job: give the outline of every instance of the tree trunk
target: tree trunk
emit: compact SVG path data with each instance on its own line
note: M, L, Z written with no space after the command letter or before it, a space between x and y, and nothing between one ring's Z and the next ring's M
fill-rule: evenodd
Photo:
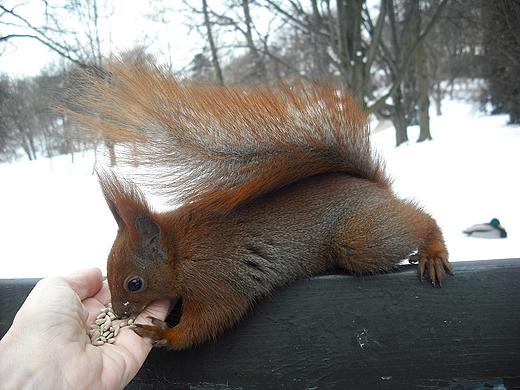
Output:
M350 93L361 103L363 103L365 94L366 82L363 78L365 74L364 70L365 64L363 63L364 51L362 44L361 30L363 21L362 10L365 0L351 0L347 1L341 0L337 0L336 4L337 8L337 32L338 38L335 52L340 60L340 70L344 84L348 87Z
M441 16L442 12L449 2L449 0L441 0L434 14L428 24L414 42L410 49L407 52L401 65L395 67L392 83L390 88L387 93L372 104L369 108L369 112L375 111L383 107L388 97L395 95L395 89L401 88L401 81L405 78L408 65L412 62L416 55L417 48L422 44L430 31ZM392 35L397 34L394 5L392 1L388 2L389 8L388 16L390 20ZM400 45L395 36L393 36L394 51L400 49ZM399 58L398 53L395 58Z
M31 130L30 134L29 141L28 139L32 155L33 155L33 160L37 160L37 152L36 147L34 142L34 138Z
M394 103L394 109L392 113L392 121L396 130L396 147L408 141L408 137L407 132L408 122L406 118L406 111L403 103L401 87L398 87L395 92L393 97Z
M220 66L218 59L216 46L215 45L212 32L212 26L209 17L208 11L207 0L202 0L203 8L204 20L207 31L208 40L210 48L212 55L212 63L215 71L216 79L216 83L219 85L224 85L222 72Z
M22 143L22 148L27 155L29 159L29 161L33 161L33 157L32 156L31 151L24 139Z
M429 77L427 66L427 54L423 43L418 49L417 56L417 77L418 99L418 120L420 129L420 133L417 142L421 142L427 140L431 140L429 109L430 106L429 93L430 88Z
M312 45L313 49L313 55L311 61L313 65L312 71L309 75L316 81L321 80L330 80L330 57L327 51L330 43L330 35L328 39L322 32L323 31L330 28L329 24L324 22L319 9L318 0L311 0L312 6L312 13L310 16L309 28L311 33L309 37L309 45Z
M245 35L247 44L254 63L255 76L258 82L261 83L265 82L267 78L267 74L265 66L259 53L254 43L252 33L252 21L249 8L249 0L242 0L242 8L243 8L246 27L246 31Z
M436 115L438 116L442 116L442 104L443 92L440 83L435 83L434 88L434 95L436 111Z
M23 130L22 131L20 127L18 129L20 133L20 135L21 145L24 151L27 155L30 161L36 160L37 156L33 139L29 129Z

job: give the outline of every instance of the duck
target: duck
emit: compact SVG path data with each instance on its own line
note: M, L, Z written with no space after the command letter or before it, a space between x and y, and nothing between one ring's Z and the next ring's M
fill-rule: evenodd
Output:
M507 238L507 233L503 226L502 226L497 218L493 218L489 223L483 223L474 225L470 227L462 232L470 237L483 238L495 239L502 238Z

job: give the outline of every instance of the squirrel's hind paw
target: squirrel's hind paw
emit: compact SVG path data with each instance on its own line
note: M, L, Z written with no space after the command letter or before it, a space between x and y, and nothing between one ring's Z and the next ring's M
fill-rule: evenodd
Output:
M429 256L418 253L409 258L410 263L418 263L417 267L420 280L424 282L424 276L427 275L434 286L436 286L436 282L441 287L447 273L453 275L453 269L451 263L449 262L446 254L441 254L434 256Z

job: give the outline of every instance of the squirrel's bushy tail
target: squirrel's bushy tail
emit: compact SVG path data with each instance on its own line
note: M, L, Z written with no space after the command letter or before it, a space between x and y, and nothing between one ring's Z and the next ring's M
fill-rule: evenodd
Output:
M86 76L83 86L85 92L78 102L91 113L74 115L92 132L99 132L105 140L113 143L130 142L134 146L118 151L118 159L125 157L140 164L151 164L155 172L149 175L148 184L160 193L179 196L185 202L197 202L216 211L226 211L242 203L290 184L318 174L340 172L386 185L390 185L381 160L371 149L366 115L346 90L336 85L308 85L301 83L295 86L284 85L257 87L228 86L222 87L178 80L167 71L152 63L126 64L121 61L111 61L105 70L104 77Z

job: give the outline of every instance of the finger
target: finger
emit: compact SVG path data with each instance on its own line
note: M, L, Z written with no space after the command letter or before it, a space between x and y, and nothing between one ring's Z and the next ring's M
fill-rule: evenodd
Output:
M104 280L101 288L93 297L100 301L101 302L106 306L111 300L110 290L109 289L107 280Z
M103 280L101 270L97 268L91 268L84 270L76 271L67 276L63 277L63 280L65 280L77 294L81 300L91 297L97 294L101 289L103 285Z
M141 321L148 317L152 317L160 319L164 321L175 304L172 300L167 298L165 298L154 301L148 305L138 317L138 320L141 320L140 322L147 322L145 321Z
M100 313L100 309L106 308L110 300L110 294L106 279L104 280L101 288L96 294L89 298L83 300L82 302L89 312L89 316L87 320L87 324L91 324L95 322L96 318Z

